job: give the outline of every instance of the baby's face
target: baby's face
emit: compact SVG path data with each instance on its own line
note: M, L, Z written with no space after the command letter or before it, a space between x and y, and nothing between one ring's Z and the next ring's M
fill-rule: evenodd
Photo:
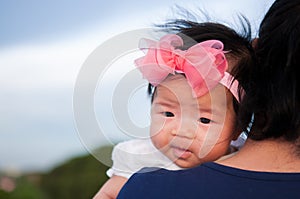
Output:
M197 166L202 163L215 160L226 154L233 136L235 121L235 114L232 103L232 96L224 86L220 85L216 86L212 91L203 96L195 99L192 95L192 90L184 76L181 75L169 76L162 84L157 87L152 106L151 113L151 123L150 132L152 141L156 148L157 148L176 164L181 167L185 168Z

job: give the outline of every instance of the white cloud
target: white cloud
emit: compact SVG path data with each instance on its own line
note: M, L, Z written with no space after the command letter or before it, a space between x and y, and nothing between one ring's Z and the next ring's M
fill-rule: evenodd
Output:
M39 44L12 47L8 49L2 49L0 52L0 60L1 72L0 77L1 85L11 89L29 88L60 87L71 86L81 65L87 56L95 47L90 41L82 40L77 39L71 42L66 42Z

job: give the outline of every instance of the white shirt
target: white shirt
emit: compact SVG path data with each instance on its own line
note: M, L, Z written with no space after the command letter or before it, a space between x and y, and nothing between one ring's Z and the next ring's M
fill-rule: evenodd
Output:
M122 142L116 145L113 150L112 155L113 166L105 173L110 177L114 175L123 177L128 178L134 173L138 172L141 168L147 167L164 168L170 170L178 170L183 169L175 164L157 149L152 143L150 138L148 139L135 139L127 141ZM235 147L237 149L241 148L245 142L246 138L243 133L236 141L231 142L231 146ZM224 158L229 156L225 156Z
M132 174L137 172L141 169L145 167L154 167L163 168L171 170L177 170L182 169L175 164L157 149L153 145L150 139L136 139L128 141L122 142L116 145L113 150L112 155L113 166L105 173L110 177L114 175L121 176L127 178L129 178Z

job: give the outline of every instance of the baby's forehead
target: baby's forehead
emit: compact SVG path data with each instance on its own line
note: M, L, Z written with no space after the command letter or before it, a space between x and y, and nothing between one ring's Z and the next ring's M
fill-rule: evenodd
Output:
M158 85L155 89L157 94L166 93L172 94L178 97L184 94L190 96L192 96L192 93L193 91L186 78L183 74L174 74L176 75L170 74L163 80L163 82ZM178 94L179 96L177 96Z
M177 73L177 72L174 74L170 74L163 80L161 84L162 84L162 85L167 83L169 82L181 80L187 81L184 73Z
M193 91L190 86L187 82L184 76L180 75L173 75L168 78L164 83L156 87L155 95L154 98L154 102L162 102L165 104L171 104L174 106L183 106L187 107L189 106L198 109L202 108L209 109L210 106L221 108L225 106L232 100L230 92L223 85L219 84L214 88L205 94L199 97L195 97L192 93Z
M163 82L156 87L155 90L159 91L160 90L167 90L170 92L174 92L175 95L176 93L177 92L188 93L192 95L192 94L194 91L183 73L177 73L173 75L173 74L168 75ZM222 90L223 95L224 93L224 89L227 90L228 90L225 86L220 83L217 84L205 93L198 97L195 96L197 95L193 95L193 98L200 98L206 96L212 95L214 96L219 95ZM220 89L222 88L223 90Z

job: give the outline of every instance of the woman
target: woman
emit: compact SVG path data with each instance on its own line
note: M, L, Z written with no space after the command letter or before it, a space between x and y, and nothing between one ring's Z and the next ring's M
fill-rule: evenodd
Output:
M242 102L239 116L240 126L248 132L248 138L244 146L236 155L215 162L205 163L195 168L178 171L170 171L162 169L156 171L136 174L131 177L119 194L118 198L233 198L264 198L268 197L277 198L300 198L300 80L297 73L300 66L300 0L276 0L270 8L262 21L259 31L259 37L254 43L256 55L256 63L253 67L246 70L238 71L237 78L246 92Z

